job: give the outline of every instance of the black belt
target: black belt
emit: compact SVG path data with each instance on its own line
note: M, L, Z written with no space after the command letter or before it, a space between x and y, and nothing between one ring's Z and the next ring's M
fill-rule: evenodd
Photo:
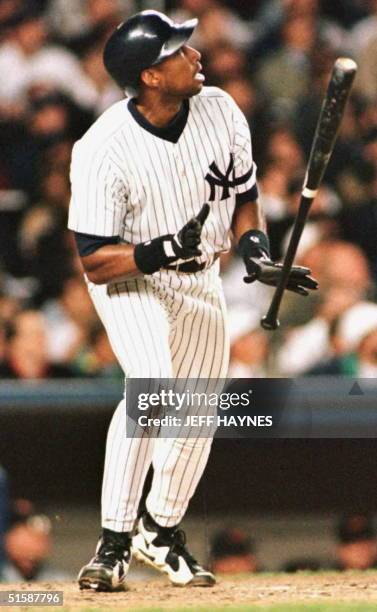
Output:
M165 267L165 269L172 270L181 273L195 273L203 270L212 266L212 265L218 258L220 254L216 253L213 257L212 261L209 263L208 261L204 262L197 262L196 260L192 260L175 265L170 265Z

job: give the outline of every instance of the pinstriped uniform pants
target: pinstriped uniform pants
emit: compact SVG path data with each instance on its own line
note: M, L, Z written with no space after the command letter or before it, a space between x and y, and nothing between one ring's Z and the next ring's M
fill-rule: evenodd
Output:
M127 377L144 378L226 378L229 356L229 342L225 322L225 305L219 272L219 261L211 267L196 274L180 274L173 271L162 271L153 275L109 286L89 284L89 291L98 313L105 327L114 352ZM102 494L102 526L117 532L133 530L144 482L151 463L153 467L153 480L146 503L149 513L161 526L173 526L180 522L200 480L209 456L212 439L191 435L187 438L164 438L147 435L140 437L126 437L126 408L127 400L126 395L114 413L108 432Z

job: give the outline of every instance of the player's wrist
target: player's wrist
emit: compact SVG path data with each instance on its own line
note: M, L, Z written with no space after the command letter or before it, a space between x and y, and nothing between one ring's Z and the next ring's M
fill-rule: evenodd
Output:
M134 259L137 267L143 274L152 274L163 268L176 262L179 257L176 251L181 245L175 243L176 235L168 234L149 241L136 245L134 251Z
M144 274L152 274L164 266L166 258L163 248L163 244L162 237L136 245L134 251L134 258L137 268Z
M252 229L244 233L241 237L238 244L238 249L245 263L251 258L270 258L270 246L268 237L262 230Z

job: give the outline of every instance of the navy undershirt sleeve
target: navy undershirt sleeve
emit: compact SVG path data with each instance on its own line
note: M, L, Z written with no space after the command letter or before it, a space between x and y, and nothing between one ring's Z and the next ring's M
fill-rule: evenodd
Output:
M245 192L240 194L236 194L236 207L242 206L244 203L257 200L258 196L258 189L256 183L252 188Z
M78 232L74 232L74 235L78 251L81 257L87 256L93 253L100 248L108 244L118 244L120 240L119 236L104 237L88 234Z

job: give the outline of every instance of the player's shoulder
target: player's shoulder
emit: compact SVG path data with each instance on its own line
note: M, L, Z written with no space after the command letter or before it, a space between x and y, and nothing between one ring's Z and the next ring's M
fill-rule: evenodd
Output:
M110 147L124 125L125 127L130 116L127 109L127 100L124 99L113 104L100 115L79 140L75 143L73 151L75 157L85 156L86 157L95 155L99 151L103 152Z

